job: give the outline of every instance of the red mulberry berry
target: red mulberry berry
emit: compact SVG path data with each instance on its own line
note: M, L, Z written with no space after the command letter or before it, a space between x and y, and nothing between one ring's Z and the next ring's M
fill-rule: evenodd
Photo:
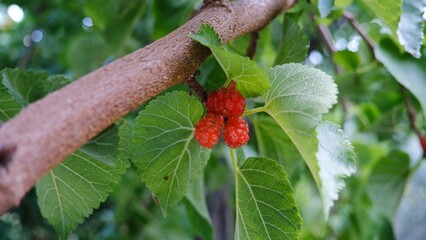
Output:
M224 132L224 138L225 142L228 146L232 148L236 148L241 146L247 143L249 139L249 130L247 122L243 119L238 117L230 117L225 125Z
M223 126L224 126L224 120L222 116L215 114L211 113L207 113L204 117L199 120L195 127L194 136L198 143L202 146L206 148L211 148L219 142Z
M209 96L206 105L207 111L228 117L236 116L240 116L243 114L246 103L245 98L241 95L239 91L235 89L235 82L231 82L228 88L223 87L218 90L212 92Z

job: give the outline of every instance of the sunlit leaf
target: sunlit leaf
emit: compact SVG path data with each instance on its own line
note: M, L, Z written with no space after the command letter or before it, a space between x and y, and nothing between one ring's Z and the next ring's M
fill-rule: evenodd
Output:
M406 51L418 59L421 55L420 48L422 44L424 35L424 30L423 32L424 24L423 14L426 7L426 0L404 0L402 6L402 13L401 18L399 22L397 32L399 41L404 47Z
M355 172L354 155L352 147L344 133L337 125L330 123L321 123L322 115L327 112L336 101L337 89L330 76L319 70L299 64L286 64L272 68L269 72L269 76L271 80L271 88L267 94L265 107L267 112L273 117L287 134L296 146L307 164L320 190L323 202L326 217L334 201L338 198L338 192L344 185L343 178L349 176Z
M200 146L193 137L194 126L201 117L204 111L202 104L194 97L185 92L179 91L174 91L151 101L135 120L135 124L133 129L134 149L133 160L138 169L139 174L148 187L152 190L159 202L164 214L165 214L185 196L188 190L191 181L199 177L203 171L209 157L210 151Z
M298 239L301 229L302 220L294 198L294 192L283 168L277 162L267 158L248 158L242 167L237 171L236 184L236 213L237 217L236 228L236 239Z
M364 0L366 1L362 1L381 19L382 19L393 32L394 33L396 33L398 25L402 10L401 11L402 5L402 0L394 0L390 1L386 0Z

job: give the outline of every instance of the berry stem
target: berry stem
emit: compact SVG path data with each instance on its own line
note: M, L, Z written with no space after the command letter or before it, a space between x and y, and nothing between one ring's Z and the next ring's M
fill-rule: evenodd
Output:
M223 87L228 87L232 80L233 79L228 78L224 84Z
M237 175L238 171L237 159L235 153L235 149L231 148L229 148L230 154L232 160L232 164L235 176Z
M241 116L246 116L261 112L265 112L266 111L266 107L264 106L260 107L259 107L251 109L244 111L243 115Z

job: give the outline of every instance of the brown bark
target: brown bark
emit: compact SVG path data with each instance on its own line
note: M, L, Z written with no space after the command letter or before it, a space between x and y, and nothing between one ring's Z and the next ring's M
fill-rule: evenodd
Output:
M292 5L293 0L241 0L230 3L232 10L213 4L205 8L196 16L178 29L161 39L89 74L61 89L32 104L26 108L14 118L4 124L0 129L0 149L11 149L4 158L8 160L0 165L0 214L17 205L28 190L45 174L67 156L122 116L146 101L150 99L174 84L183 83L196 71L199 66L210 54L209 50L188 38L188 34L198 31L201 23L207 23L214 27L221 37L222 41L226 42L241 35L258 30L264 26L287 7Z

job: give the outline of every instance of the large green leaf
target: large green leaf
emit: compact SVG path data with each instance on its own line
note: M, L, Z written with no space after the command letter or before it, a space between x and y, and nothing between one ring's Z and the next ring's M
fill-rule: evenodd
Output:
M19 112L21 108L20 104L18 104L8 91L4 85L0 83L0 121L4 122L10 119L16 115Z
M396 33L397 28L400 17L402 10L401 11L402 5L402 0L391 0L393 1L385 0L365 0L364 2L368 7L372 9L375 14L386 23L389 28L394 32L392 33Z
M424 239L426 235L426 228L419 224L426 223L426 164L423 159L419 166L409 180L404 191L401 202L394 220L393 227L397 239L402 240Z
M202 175L198 179L194 180L190 185L188 192L186 195L186 199L185 203L187 210L188 216L193 226L197 232L203 236L203 239L212 240L214 239L214 234L212 222L208 211L206 202L205 198L204 183L204 176Z
M28 104L37 100L48 94L48 93L56 90L62 87L70 82L67 78L59 75L49 77L49 73L46 71L40 71L17 69L4 69L2 72L2 83L8 90L15 100L17 102L22 106L27 106Z
M210 151L200 146L193 137L194 126L202 115L204 110L202 104L194 97L185 92L176 91L161 96L150 102L148 106L142 111L136 119L133 130L134 148L133 160L138 169L138 172L142 179L153 192L159 201L164 214L165 214L184 197L188 190L191 181L199 177L203 171L209 157Z
M426 56L422 56L420 59L416 59L409 54L405 53L401 54L398 50L398 48L395 43L391 40L386 38L379 43L375 49L375 55L378 60L384 64L387 69L397 81L410 91L419 101L423 109L423 112L426 116L426 96L425 92L426 86Z
M296 146L307 164L320 190L324 205L324 210L326 217L333 203L338 197L338 192L344 185L343 178L347 177L355 172L354 155L352 147L344 133L335 124L327 123L320 123L323 114L327 112L336 101L337 89L331 77L319 70L299 64L284 64L286 65L276 66L269 71L269 76L271 80L271 88L266 96L266 100L265 111L273 117L287 134Z
M294 168L302 159L300 154L289 137L281 128L274 119L270 117L262 116L257 118L252 121L254 127L260 155L266 157L277 160L283 166L287 173L291 176L291 173Z
M294 198L294 192L282 167L276 163L276 161L266 158L248 158L245 163L236 173L236 213L237 217L236 228L236 239L298 239L301 229L302 220L300 216L298 208Z
M300 62L304 61L307 55L309 46L307 37L305 33L293 19L287 17L284 20L282 28L283 32L281 41L279 45L277 56L275 60L275 64L273 65L278 65L286 63L295 62Z
M405 50L418 59L421 55L420 48L422 44L424 35L423 31L424 25L423 13L426 6L426 0L404 0L402 6L402 14L399 23L397 32L400 44L404 46Z
M129 128L125 123L120 129L120 134L118 127L113 126L84 146L85 151L79 150L73 153L41 179L36 186L39 207L42 214L54 228L61 239L65 239L77 225L83 222L84 218L88 216L103 202L129 166L129 153L125 146L129 133ZM117 150L119 136L122 140L120 152Z
M230 52L220 45L220 40L213 28L207 25L202 25L199 33L192 34L189 36L204 46L209 47L217 61L218 61L225 73L228 80L234 80L237 84L237 89L246 97L256 97L261 95L269 89L270 85L266 72L253 61L247 57L243 57L237 54Z
M392 221L400 202L410 170L410 163L409 156L402 152L394 150L387 156L379 160L373 169L367 183L367 192L370 198L378 209L379 209L388 217L389 221Z

